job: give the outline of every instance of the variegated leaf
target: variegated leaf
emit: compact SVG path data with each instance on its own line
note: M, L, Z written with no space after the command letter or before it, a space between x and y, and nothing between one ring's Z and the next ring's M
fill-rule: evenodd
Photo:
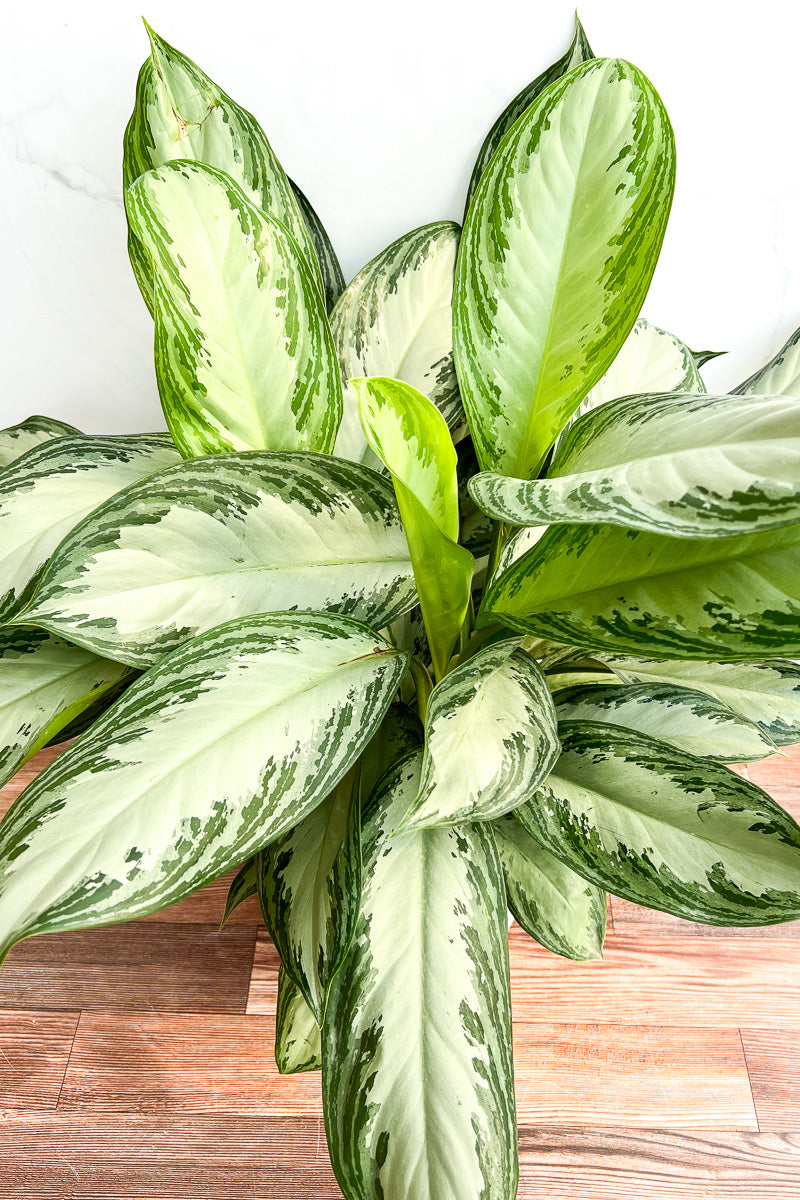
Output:
M421 754L407 756L385 777L363 829L364 885L361 913L351 951L333 982L323 1034L323 1096L328 1144L336 1176L347 1200L370 1200L381 1195L399 1200L510 1200L516 1193L517 1174L505 894L501 868L490 827L480 824L391 835L419 786Z
M361 887L360 813L357 768L344 775L330 795L291 830L258 854L258 888L264 920L281 958L283 969L300 991L319 1026L323 1023L330 986L350 947L359 910Z
M34 415L17 424L0 431L0 468L4 468L31 449L38 445L56 438L80 433L76 428L53 418L38 415Z
M380 628L417 602L407 543L389 482L366 467L321 455L253 452L185 461L115 496L71 532L53 556L24 619L132 666L147 666L194 635L227 620L255 613L296 609L342 612Z
M63 731L82 713L96 705L100 698L114 699L134 677L135 673L118 663L99 658L83 649L51 636L42 630L24 628L0 628L0 786L6 782L24 762Z
M401 237L359 271L340 298L331 315L331 327L344 383L356 377L394 377L411 385L435 402L451 430L462 424L464 417L452 358L452 305L453 281L460 228L452 222L441 221L421 227ZM344 410L335 450L338 455L358 461L372 462L368 444L360 425L356 392L346 385L344 393Z
M32 782L0 825L0 959L14 943L31 934L90 927L155 912L185 896L287 831L322 801L355 760L381 720L406 667L407 658L361 624L340 616L289 613L245 618L222 625L177 650L132 685L115 705Z
M249 200L264 212L281 222L291 233L313 272L318 270L314 245L294 191L257 120L218 87L194 62L161 39L145 22L152 53L139 72L134 110L124 134L123 181L125 189L144 173L176 160L197 161L222 170L242 188ZM151 262L134 229L129 234L129 249L134 272L148 307L153 310L153 279Z
M787 396L800 397L800 328L790 336L784 345L773 358L755 373L732 390L736 394L756 394L772 396Z
M577 65L594 57L582 26L576 15L574 36L571 45L564 55L519 92L496 120L481 146L470 180L465 208L465 217L481 177L502 139L529 106L551 83L560 78Z
M33 448L6 468L0 476L0 619L6 620L25 606L50 555L69 530L115 492L155 471L181 461L169 436L165 434L101 437L64 436Z
M341 266L329 236L318 215L308 199L296 183L290 180L291 187L310 236L319 265L322 279L324 300L327 313L331 313L336 302L346 286Z
M220 923L220 930L224 927L237 907L258 893L258 865L255 857L248 858L237 873L230 885L226 899L223 917Z
M635 658L594 651L593 655L625 682L666 683L699 691L713 697L730 710L756 724L775 746L786 746L800 742L800 667L795 663L778 659L748 662L663 661L645 658Z
M604 525L568 525L551 528L520 556L515 558L513 538L506 547L506 560L512 563L496 578L484 597L479 624L499 622L511 628L594 650L627 654L642 653L668 659L762 659L766 657L800 655L800 523L748 536L686 539Z
M705 693L665 683L643 683L639 684L601 684L560 689L556 697L558 720L601 722L634 730L670 744L688 753L722 762L733 763L755 761L775 753L775 744L750 720L733 712L719 701Z
M555 709L543 675L535 660L517 647L518 639L489 644L452 671L434 688L427 705L425 751L419 791L401 825L404 830L456 824L470 820L490 820L514 809L546 776L559 754Z
M481 179L467 215L458 256L454 302L454 353L460 388L479 459L483 468L522 478L534 477L560 429L612 362L631 329L648 288L663 237L674 184L674 143L668 119L655 90L637 68L621 60L594 59L578 66L549 86L504 136Z
M384 773L400 758L405 756L411 751L422 747L424 739L424 728L417 714L407 704L396 702L390 706L381 725L361 755L359 784L362 812L368 808L375 788Z
M321 1033L315 1019L302 994L281 966L278 977L278 990L276 1018L275 1059L280 1074L291 1074L321 1069Z
M156 377L167 423L185 457L245 449L330 451L342 414L341 388L335 352L319 287L289 230L251 204L242 190L224 173L200 163L176 161L140 176L124 193L129 223L153 263Z
M442 415L428 398L408 384L392 379L376 378L353 381L358 397L360 419L372 450L390 471L410 551L423 618L437 678L442 678L457 639L462 635L470 602L470 584L475 564L471 554L458 544L459 522L455 450Z
M707 362L724 355L729 352L725 350L719 351L703 350L698 351L691 351L693 358L698 369L703 367Z
M682 396L624 396L583 417L568 433L544 479L529 481L510 479L495 473L480 474L470 481L470 493L478 505L492 518L514 525L600 522L684 537L727 537L775 528L800 521L800 399L786 397Z
M800 827L768 795L724 766L691 756L639 733L593 722L563 722L560 729L564 751L552 773L529 801L514 813L530 834L576 871L618 896L686 918L712 924L745 926L777 923L800 918Z
M573 871L532 837L511 814L492 822L492 828L503 868L509 909L519 925L538 942L554 953L578 961L601 958L606 924L607 905L605 892Z

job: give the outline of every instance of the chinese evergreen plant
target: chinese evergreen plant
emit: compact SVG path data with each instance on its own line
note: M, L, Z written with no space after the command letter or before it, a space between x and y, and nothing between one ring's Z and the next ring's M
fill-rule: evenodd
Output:
M38 416L0 434L3 781L42 745L81 735L25 790L0 826L0 943L3 953L28 935L101 925L157 911L240 863L227 910L256 892L281 959L275 1056L282 1072L320 1069L331 1163L347 1200L509 1200L517 1178L506 913L552 952L581 960L602 954L607 891L707 924L760 925L800 918L800 828L770 797L724 765L763 757L800 738L800 583L800 335L730 395L707 396L697 353L639 316L662 242L674 185L674 136L657 92L634 65L593 56L580 27L567 54L512 102L489 133L473 173L463 227L440 220L399 238L345 285L335 254L311 205L284 173L259 125L194 64L152 32L123 149L131 264L155 324L155 369L169 435L99 437Z

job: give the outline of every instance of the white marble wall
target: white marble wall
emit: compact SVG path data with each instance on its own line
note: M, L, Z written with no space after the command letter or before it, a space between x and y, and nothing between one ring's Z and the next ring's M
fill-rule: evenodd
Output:
M571 35L573 0L406 0L392 5L360 0L201 4L178 0L153 0L145 15L164 37L194 57L218 82L258 115L286 167L309 195L329 228L348 276L394 237L426 220L461 217L463 193L477 148L498 111L517 90L563 51ZM132 104L136 73L147 49L136 0L43 0L4 6L0 47L0 286L3 385L0 394L0 425L43 411L94 432L162 428L151 362L151 325L128 269L120 188L120 138ZM796 0L762 0L758 5L736 6L709 0L585 0L579 10L595 52L634 60L655 82L671 114L678 142L679 176L671 226L644 313L699 348L729 348L731 355L706 368L710 385L725 390L771 354L800 321L800 159L798 155L800 8Z

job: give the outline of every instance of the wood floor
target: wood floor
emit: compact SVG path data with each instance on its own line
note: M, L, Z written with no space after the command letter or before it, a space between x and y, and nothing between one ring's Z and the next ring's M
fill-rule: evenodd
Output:
M327 1161L317 1075L279 1077L272 1056L277 959L252 900L240 908L227 929L218 933L228 876L161 914L121 926L28 940L11 951L0 977L0 1200L292 1200L341 1198ZM761 930L717 931L612 900L604 961L586 964L568 963L535 946L515 925L511 932L522 1200L800 1200L800 923ZM792 757L749 766L745 772L800 819L800 751ZM46 750L0 793L1 815L28 779L55 754Z

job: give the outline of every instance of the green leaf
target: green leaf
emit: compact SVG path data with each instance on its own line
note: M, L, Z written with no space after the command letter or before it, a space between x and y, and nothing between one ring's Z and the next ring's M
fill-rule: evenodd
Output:
M53 637L43 631L27 628L0 628L0 778L0 787L39 749L47 744L102 697L115 697L135 675L119 663L98 658L85 650Z
M501 867L490 828L481 824L391 835L418 788L422 755L415 753L400 761L385 779L363 828L364 884L361 913L351 951L333 982L323 1034L323 1097L328 1144L336 1177L347 1200L368 1200L380 1196L419 1200L508 1200L516 1194L517 1173L505 895Z
M732 390L736 394L756 394L772 396L787 396L800 397L800 328L790 336L784 345L773 358L755 373Z
M601 722L634 730L670 744L685 752L722 762L737 763L761 759L775 753L775 744L750 720L733 712L718 700L702 692L665 683L615 684L599 684L590 687L578 686L559 690L556 699L558 720Z
M224 927L237 907L250 898L258 894L258 869L255 857L248 858L237 873L230 885L226 899L224 914L220 926L220 930Z
M332 339L318 285L289 230L251 204L244 193L226 174L200 163L176 161L140 176L124 193L129 223L151 260L154 272L155 353L157 381L167 423L184 458L241 449L331 450L341 416L341 386Z
M297 608L339 612L380 628L417 602L407 543L389 481L365 467L321 455L253 452L184 461L111 498L71 532L52 558L24 620L63 635L99 653L136 666L148 666L195 634L238 616Z
M323 1023L330 986L350 947L359 910L361 884L360 809L356 768L343 777L329 796L292 829L258 855L258 889L265 923L281 958L283 969L300 991L319 1026Z
M109 437L64 436L34 447L0 473L0 620L6 620L27 604L50 555L69 530L101 503L127 485L180 460L169 436L157 434Z
M721 351L701 350L691 352L697 367L700 368L713 359L725 355L729 351Z
M278 976L278 992L276 1020L275 1058L280 1074L291 1074L321 1069L321 1034L313 1015L301 993L282 967Z
M371 448L391 473L408 544L425 625L437 678L443 675L453 647L463 630L470 601L470 582L474 568L473 555L458 545L459 523L455 451L444 419L432 402L411 386L392 379L377 378L353 381L358 397L360 419Z
M532 838L511 814L492 822L492 828L503 868L509 909L519 925L533 938L552 952L570 959L581 961L601 958L606 924L607 905L605 892L576 873Z
M755 723L775 746L786 746L800 742L800 665L779 659L740 663L692 661L664 661L593 652L595 658L606 665L622 680L629 683L666 683L693 689L714 698L731 711Z
M674 146L671 127L657 93L637 68L621 60L595 59L578 66L549 86L505 135L481 179L466 219L457 262L454 304L454 351L459 383L477 453L483 468L522 478L534 477L561 427L609 367L633 326L650 282L665 229L674 183Z
M503 138L513 125L530 105L550 84L564 75L577 65L594 57L582 26L576 15L574 36L570 47L564 55L519 92L498 117L481 146L469 184L465 209L465 217L481 177Z
M653 655L667 659L762 659L771 655L800 655L800 524L740 537L687 539L600 525L552 527L528 549L527 529L518 536L522 556L514 559L516 537L506 545L506 569L493 583L484 597L479 623L501 622L510 628L601 651Z
M417 714L407 704L396 702L391 704L379 728L365 749L361 757L360 792L362 812L369 806L373 792L381 777L398 759L405 756L411 751L422 747L424 739L424 728Z
M123 182L126 189L143 173L176 160L196 161L217 168L232 178L255 206L284 225L293 236L319 284L317 261L313 242L292 187L258 122L210 79L192 60L167 44L145 23L151 46L151 57L143 64L138 77L134 110L124 134ZM145 301L153 310L153 280L150 260L134 229L129 231L129 248L132 265Z
M543 675L536 661L518 647L518 638L488 645L453 670L434 688L427 706L425 751L419 791L402 823L403 830L456 824L470 820L489 820L516 808L546 776L559 754L555 709Z
M176 902L286 832L319 804L353 763L382 718L406 668L407 659L366 627L341 616L288 613L245 618L222 625L180 648L135 682L103 717L32 782L0 825L0 958L18 941L32 934L90 927L144 915Z
M34 447L58 437L79 434L78 430L72 426L53 418L38 415L34 415L15 425L0 431L0 469L4 468Z
M513 480L494 473L479 474L470 483L470 493L478 505L492 518L514 525L599 522L684 537L728 537L776 528L800 521L800 400L792 398L681 396L671 394L622 397L585 416L569 430L544 480Z
M327 232L313 206L297 184L290 180L291 187L310 236L319 265L323 284L323 292L326 310L329 315L345 287L345 279L337 256Z
M454 274L460 227L452 222L443 221L426 225L402 236L360 270L344 292L331 315L331 327L344 383L357 377L388 377L403 380L427 396L437 406L451 430L463 424L464 416L452 357L452 299ZM336 444L336 454L358 461L373 462L359 419L357 395L352 387L345 386L343 417Z
M574 870L616 895L685 918L718 925L745 926L779 923L800 918L800 826L764 792L723 766L678 751L640 733L592 722L563 722L560 729L564 751L553 772L530 800L514 812L526 830Z

